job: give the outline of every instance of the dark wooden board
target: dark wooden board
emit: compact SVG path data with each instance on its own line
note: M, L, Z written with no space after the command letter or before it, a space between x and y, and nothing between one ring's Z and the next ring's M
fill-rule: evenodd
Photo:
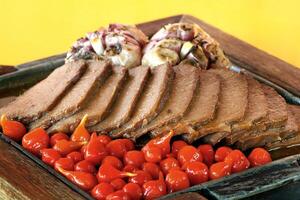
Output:
M68 200L77 199L85 199L76 192L72 191L70 188L40 167L34 162L21 153L13 147L7 143L0 139L0 198L10 200L10 199L21 200L29 199L40 200L59 200L64 199Z
M179 15L136 25L143 30L149 36L156 32L162 26L169 23L184 22L190 22L199 24L205 30L215 38L221 45L227 55L229 56L230 60L249 71L269 80L281 87L291 92L295 95L300 96L300 70L295 67L252 46L226 33L191 16L185 15ZM9 199L16 197L16 199L51 199L72 199L81 198L80 195L75 193L68 187L31 160L16 149L0 140L1 163L0 176L0 196ZM9 92L14 92L15 88L28 86L40 80L56 68L60 66L64 63L64 59L65 53L54 56L23 64L17 66L18 71L0 77L0 97L9 96ZM1 88L11 90L7 93L2 92ZM2 178L6 186L2 188ZM222 180L218 181L222 184Z

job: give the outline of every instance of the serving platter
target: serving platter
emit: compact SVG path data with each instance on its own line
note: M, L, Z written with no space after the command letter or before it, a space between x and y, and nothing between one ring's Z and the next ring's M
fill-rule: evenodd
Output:
M250 75L261 81L270 85L283 95L289 103L300 104L300 70L295 67L232 36L189 15L179 15L136 25L149 36L154 33L162 26L169 23L184 22L195 23L199 25L220 43L226 54L234 65L230 69ZM26 151L18 144L1 134L0 146L1 160L0 178L4 184L0 189L0 193L4 198L9 199L13 198L20 199L64 199L92 199L89 195L71 183L62 176L35 157ZM180 198L180 195L191 192L195 195L200 194L210 199L231 199L256 198L270 199L275 197L279 194L287 193L300 184L300 170L299 166L300 160L300 155L294 155L289 157L275 161L266 166L252 169L215 181L211 181L207 183L192 187L186 190L163 197L163 199L167 199ZM18 70L5 75L0 76L0 98L5 97L4 104L11 100L11 96L17 95L23 92L24 90L45 77L52 71L64 63L65 53L16 66ZM297 151L293 151L288 155L297 153ZM21 169L14 167L19 165Z

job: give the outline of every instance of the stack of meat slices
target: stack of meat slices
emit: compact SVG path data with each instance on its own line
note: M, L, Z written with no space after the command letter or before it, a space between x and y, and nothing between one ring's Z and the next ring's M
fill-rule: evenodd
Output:
M182 64L172 67L168 65L161 65L152 69L146 66L141 66L130 69L122 67L112 66L108 62L92 60L88 61L79 60L70 62L57 69L44 80L34 86L5 107L0 109L0 114L6 114L8 118L20 120L30 128L42 127L50 133L61 132L71 133L84 116L88 115L87 128L102 134L108 134L113 137L125 137L135 140L144 135L149 134L154 137L165 133L172 129L190 143L200 139L207 143L216 144L222 141L238 147L243 150L258 146L267 146L271 148L278 148L288 145L293 145L300 143L299 124L300 107L287 105L285 101L276 91L269 87L261 84L252 78L223 69L202 70L189 64Z

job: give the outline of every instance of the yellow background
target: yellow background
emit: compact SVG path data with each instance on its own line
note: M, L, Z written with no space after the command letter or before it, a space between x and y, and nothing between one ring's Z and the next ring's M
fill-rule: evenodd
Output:
M299 67L300 63L300 0L153 0L149 1L133 0L108 0L104 1L92 0L0 0L0 64L17 64L35 59L52 55L66 51L74 40L86 33L111 22L127 23L129 24L142 22L177 14L186 13L197 17L220 28L221 29L266 51L286 61Z

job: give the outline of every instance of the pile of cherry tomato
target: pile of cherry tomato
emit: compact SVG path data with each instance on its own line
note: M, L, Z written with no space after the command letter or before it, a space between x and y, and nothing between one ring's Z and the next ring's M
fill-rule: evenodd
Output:
M188 144L182 140L174 141L171 145L171 139L173 135L172 131L160 138L152 139L140 150L135 149L134 143L128 139L117 139L113 140L106 135L98 135L95 133L90 134L85 128L86 115L71 136L61 133L56 133L50 136L42 128L38 128L26 133L26 129L23 124L16 121L7 120L3 115L0 123L4 134L14 140L21 143L24 148L40 158L46 163L62 174L68 179L82 189L89 192L96 199L129 199L133 200L144 199L154 199L172 192L174 192L211 180L220 178L234 173L243 171L251 167L260 166L272 161L269 153L262 148L254 148L247 158L241 150L234 150L229 147L224 146L220 147L215 151L211 145L207 144L202 144L197 147Z

